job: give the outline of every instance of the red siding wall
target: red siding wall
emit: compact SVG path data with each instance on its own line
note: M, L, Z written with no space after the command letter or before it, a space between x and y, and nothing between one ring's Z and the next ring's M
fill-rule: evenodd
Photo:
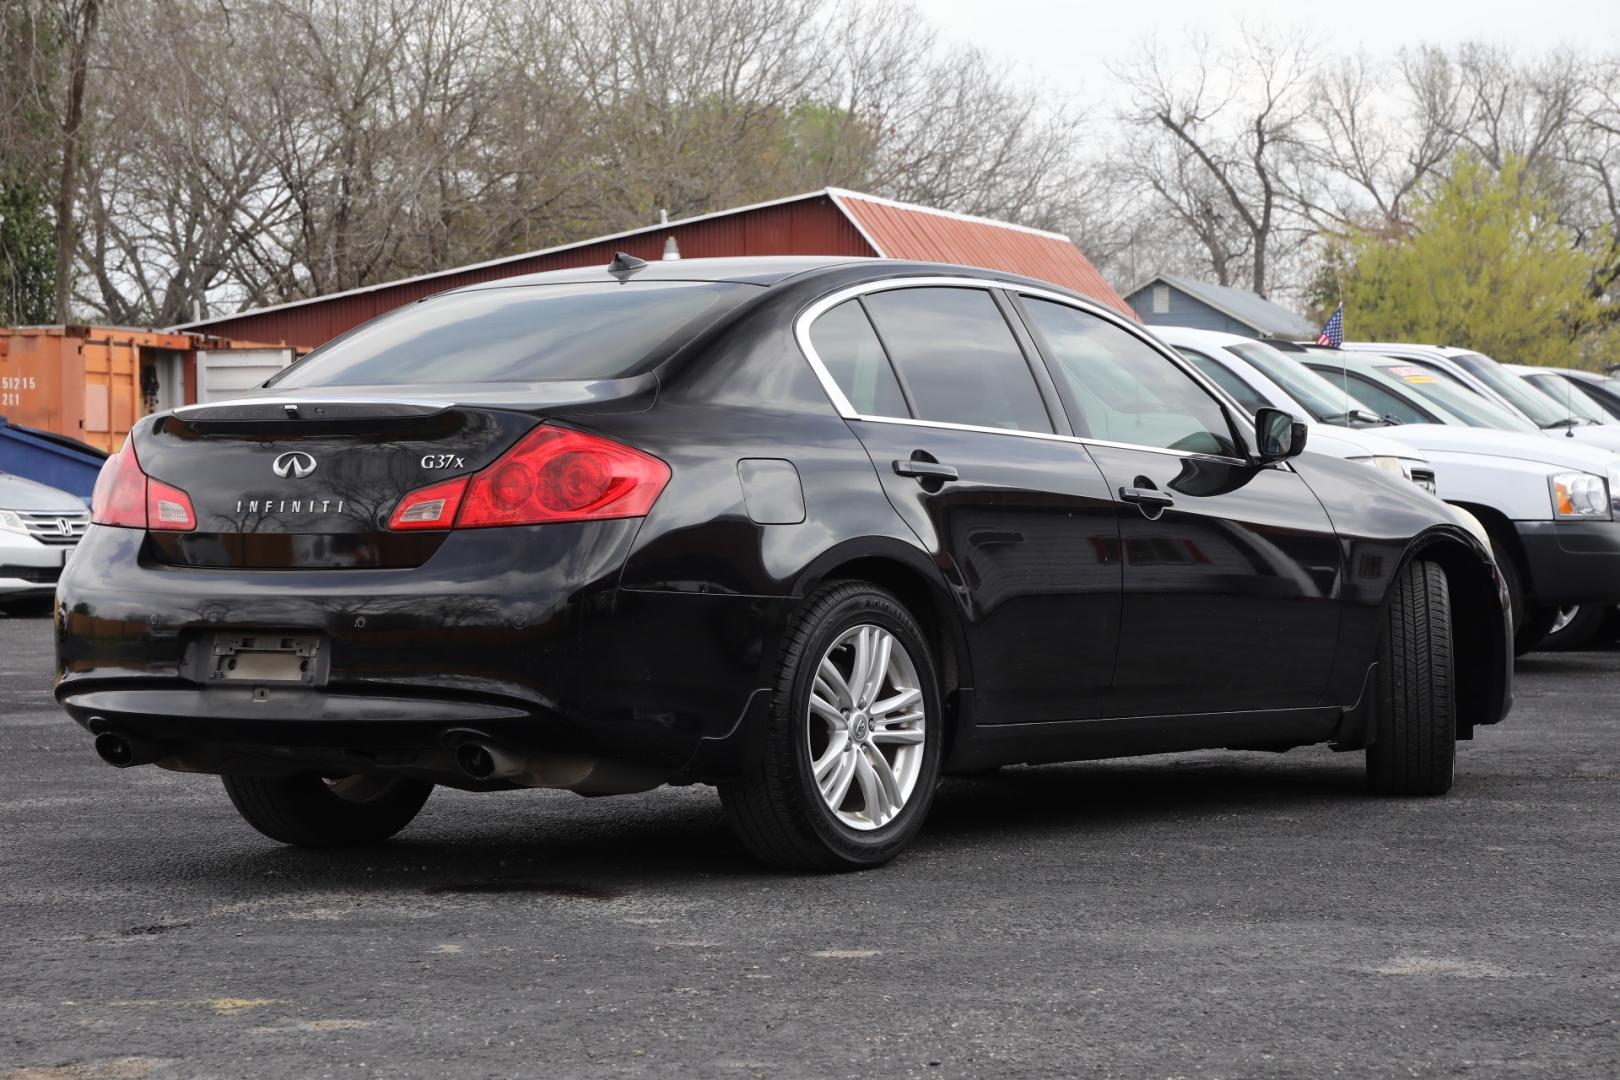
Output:
M259 342L280 342L306 349L320 344L377 315L429 295L470 284L543 271L608 263L617 250L651 261L662 258L666 238L674 235L684 258L785 255L840 255L869 256L876 254L848 218L826 195L819 194L800 200L689 222L655 226L609 240L587 243L329 297L269 310L190 325L217 336Z

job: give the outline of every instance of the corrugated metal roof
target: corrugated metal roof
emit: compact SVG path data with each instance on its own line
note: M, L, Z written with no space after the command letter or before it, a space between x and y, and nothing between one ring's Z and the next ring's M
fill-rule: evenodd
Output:
M1315 338L1318 328L1303 317L1251 291L1202 281L1179 275L1161 274L1131 292L1133 296L1156 282L1163 282L1218 310L1253 329L1262 336L1288 339Z
M667 237L674 237L686 258L785 255L877 256L981 266L1048 280L1110 305L1134 317L1129 306L1067 238L1059 234L897 202L857 192L830 188L795 196L674 221L419 276L195 321L173 328L311 348L393 308L448 289L544 271L607 263L617 249L648 260L659 260Z
M1135 312L1068 237L1056 233L904 203L840 189L830 189L832 195L882 257L946 262L996 269L1051 281L1136 318Z

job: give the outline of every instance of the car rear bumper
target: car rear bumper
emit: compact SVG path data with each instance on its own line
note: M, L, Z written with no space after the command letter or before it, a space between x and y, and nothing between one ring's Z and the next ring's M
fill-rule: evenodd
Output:
M1537 602L1543 604L1586 603L1620 603L1620 522L1610 521L1578 522L1520 521L1515 524L1526 558L1532 591Z
M616 581L637 525L635 521L455 533L425 565L408 570L280 571L195 570L163 566L143 557L141 532L94 527L61 583L57 617L58 701L80 725L153 744L161 764L200 771L247 771L250 767L402 772L456 783L454 750L473 735L525 754L582 754L637 763L700 780L729 774L732 739L756 689L787 600L770 598L619 590ZM327 654L315 683L210 681L206 661L217 635L266 630L318 637Z

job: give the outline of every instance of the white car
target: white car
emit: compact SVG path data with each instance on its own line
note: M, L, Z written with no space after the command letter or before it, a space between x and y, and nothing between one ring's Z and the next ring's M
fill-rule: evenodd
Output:
M71 494L9 473L0 472L0 603L52 596L65 561L88 527L90 514L83 500Z
M1620 419L1620 394L1612 380L1595 372L1580 370L1508 364L1503 367L1527 381L1570 412L1602 424L1614 423Z
M1606 605L1620 602L1620 521L1616 520L1615 498L1620 491L1620 456L1566 432L1620 432L1620 428L1584 427L1545 432L1406 356L1394 358L1364 350L1332 350L1296 345L1280 347L1367 409L1401 422L1380 431L1426 455L1434 466L1442 497L1478 516L1488 532L1513 600L1518 651L1536 647L1561 620L1567 622L1579 605Z
M1154 326L1151 331L1197 366L1250 413L1264 405L1289 411L1309 426L1309 450L1360 462L1403 476L1433 494L1437 494L1435 471L1424 455L1370 427L1353 428L1336 424L1341 419L1353 425L1359 418L1329 415L1343 410L1343 404L1331 404L1336 388L1322 385L1319 377L1282 356L1269 346L1250 338L1221 332L1170 326ZM1376 414L1367 411L1365 419L1379 424ZM1267 374L1266 366L1273 366L1275 374Z

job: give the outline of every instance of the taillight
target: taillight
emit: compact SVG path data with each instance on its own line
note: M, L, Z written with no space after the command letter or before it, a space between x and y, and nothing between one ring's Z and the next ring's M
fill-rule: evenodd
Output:
M195 511L187 493L177 487L149 478L140 467L132 440L127 440L119 452L108 458L98 476L92 495L92 521L97 524L168 531L190 531L196 527Z
M496 461L473 475L420 488L404 496L390 517L391 530L471 528L637 517L647 514L671 476L664 461L605 438L576 431L542 425L532 430Z

